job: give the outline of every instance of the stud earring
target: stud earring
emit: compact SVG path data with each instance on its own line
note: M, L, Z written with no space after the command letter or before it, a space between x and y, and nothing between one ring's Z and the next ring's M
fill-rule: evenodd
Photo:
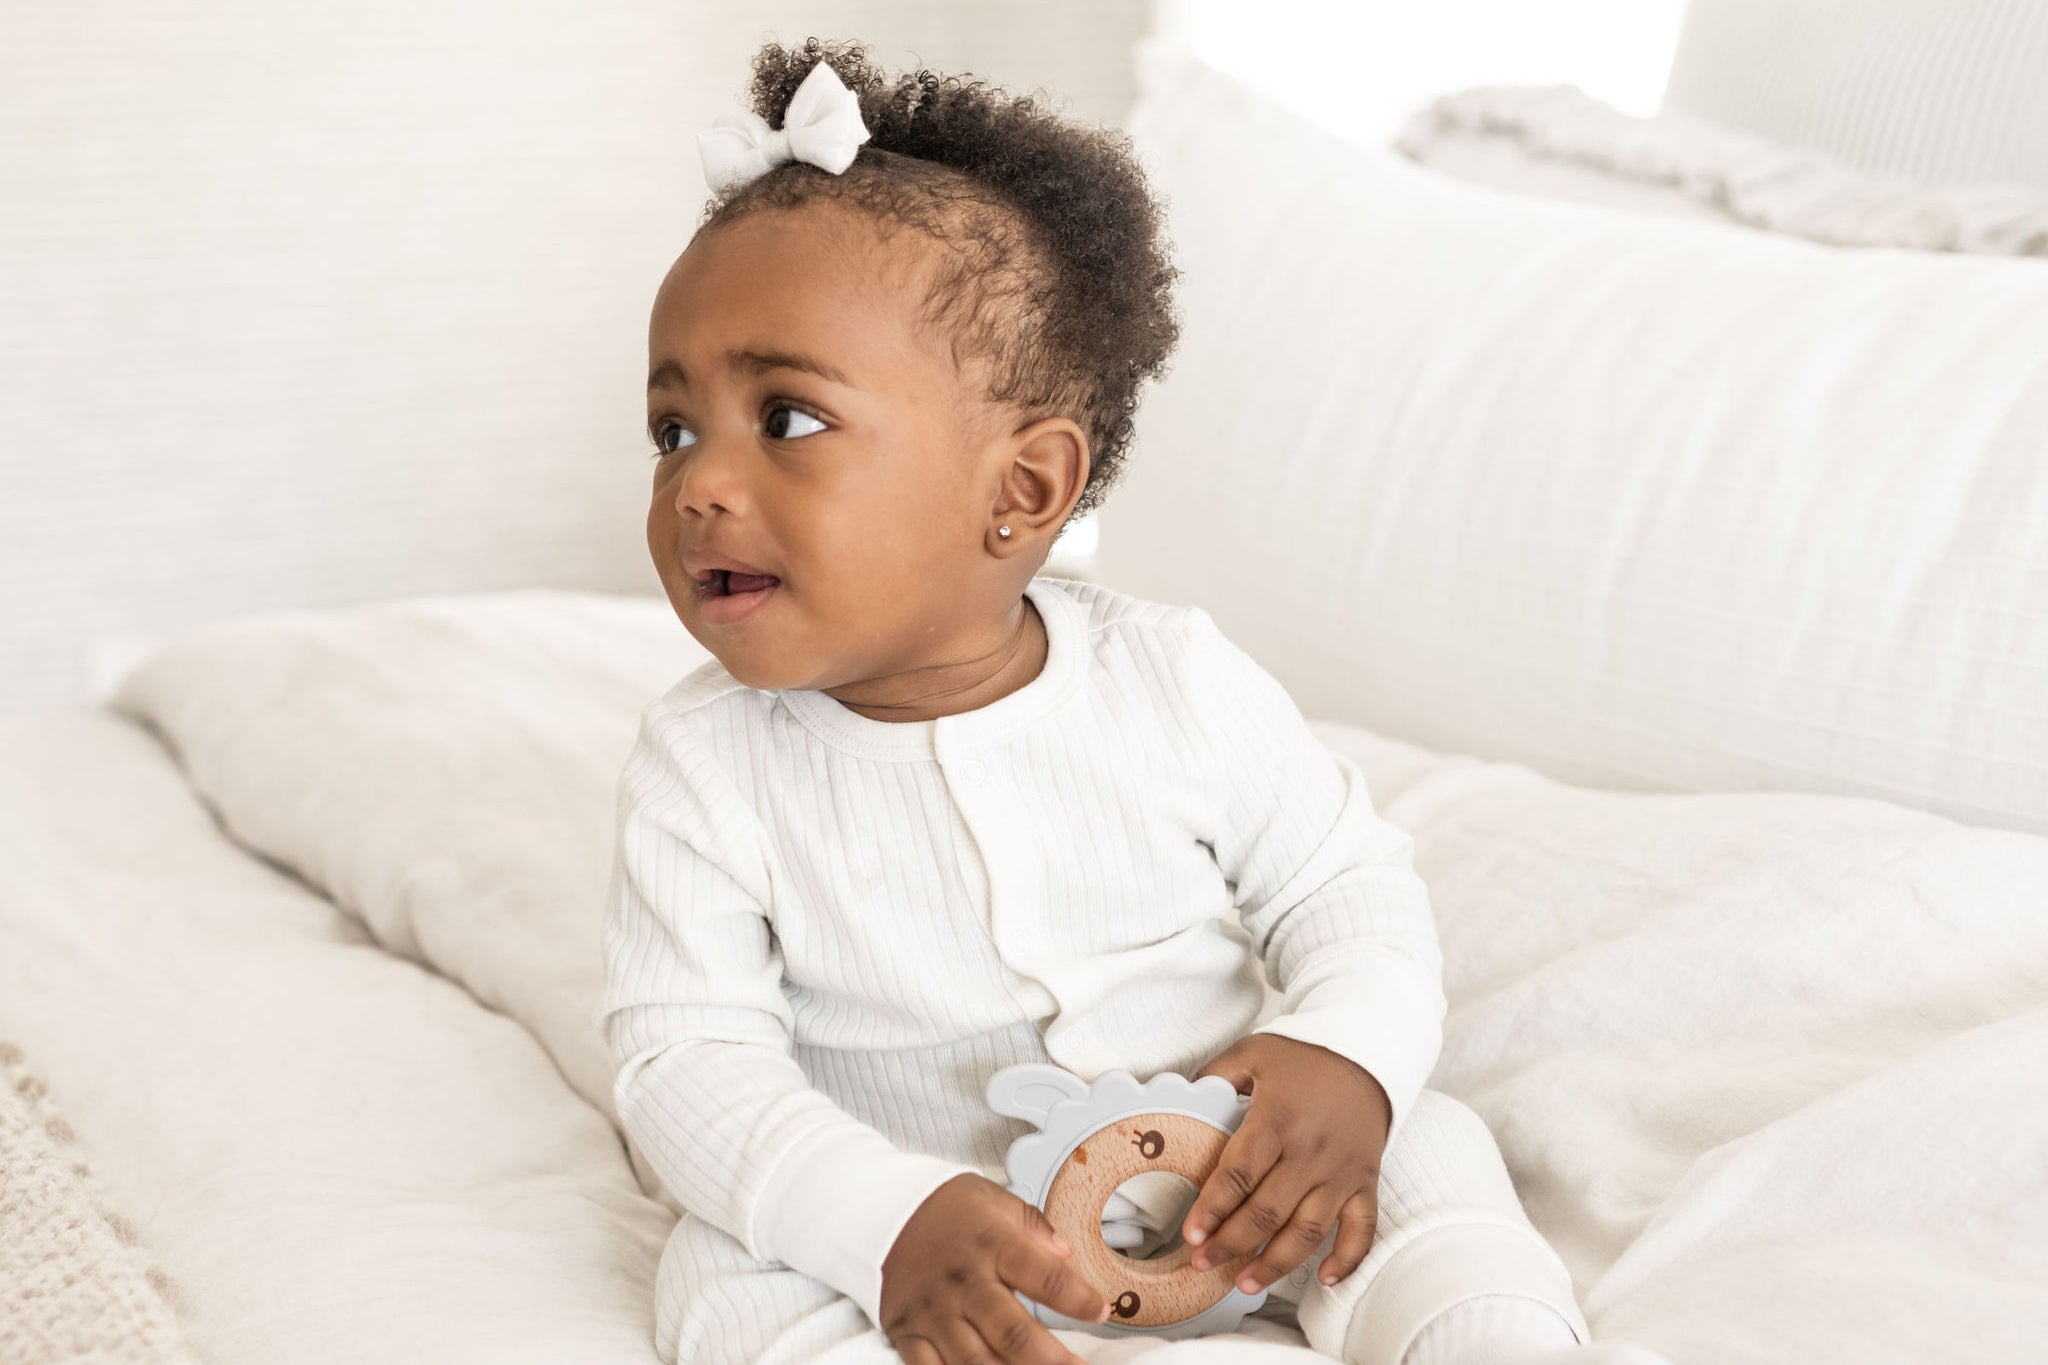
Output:
M1011 528L1006 525L1000 526L998 532L999 536L1007 538L1011 533Z

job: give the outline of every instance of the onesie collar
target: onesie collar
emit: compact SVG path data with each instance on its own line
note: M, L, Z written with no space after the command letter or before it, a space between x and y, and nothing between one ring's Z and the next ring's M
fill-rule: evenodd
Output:
M925 720L896 722L878 720L850 710L820 689L779 689L777 695L800 722L828 743L863 757L882 759L930 759L959 750L1002 742L1041 722L1072 694L1083 674L1087 644L1081 604L1056 580L1034 576L1023 590L1045 624L1048 654L1039 674L1020 688L978 709Z

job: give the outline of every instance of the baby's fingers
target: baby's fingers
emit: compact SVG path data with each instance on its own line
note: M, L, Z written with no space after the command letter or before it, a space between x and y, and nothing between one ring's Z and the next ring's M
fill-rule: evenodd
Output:
M1375 1237L1377 1217L1376 1189L1358 1191L1341 1207L1339 1227L1331 1252L1318 1270L1318 1277L1327 1285L1346 1278L1356 1270L1366 1256Z
M1230 1217L1191 1255L1191 1263L1200 1268L1227 1264L1252 1253L1281 1233L1295 1217L1310 1188L1301 1176L1301 1164L1284 1162L1276 1164ZM1300 1232L1314 1234L1286 1265L1289 1270L1320 1242L1327 1228L1304 1218Z
M1085 1322L1102 1322L1108 1317L1110 1306L1105 1296L1085 1281L1067 1260L1034 1239L1012 1239L1004 1248L995 1266L1000 1280L1012 1289L1068 1317Z
M941 1319L933 1326L933 1335L937 1340L939 1351L947 1365L976 1365L1001 1359L991 1343L986 1340L975 1325L966 1317L954 1316Z
M1007 1365L1085 1365L1081 1358L1067 1348L1010 1293L998 1286L990 1286L989 1295L975 1302L971 1315L975 1328L994 1350L994 1359Z
M1320 1245L1331 1228L1338 1226L1339 1196L1329 1186L1318 1186L1302 1197L1286 1224L1267 1240L1262 1251L1238 1274L1237 1287L1245 1293L1258 1293L1289 1274Z
M1265 1177L1281 1156L1281 1143L1258 1118L1256 1108L1225 1144L1214 1170L1209 1174L1183 1221L1181 1235L1190 1245L1199 1246L1232 1217ZM1216 1264L1227 1257L1212 1254L1206 1262Z

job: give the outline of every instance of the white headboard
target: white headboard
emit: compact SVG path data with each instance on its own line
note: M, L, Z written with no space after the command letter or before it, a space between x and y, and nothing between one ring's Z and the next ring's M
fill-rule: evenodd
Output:
M2022 184L2048 188L2048 5L2038 0L1689 0L1661 105L1664 111L1699 118L1796 147L1818 149L1862 170L1937 185Z
M1116 122L1133 98L1130 50L1146 19L1144 0L963 7L939 0L759 5L382 0L8 6L0 16L0 713L91 700L149 639L247 609L335 604L413 593L522 586L660 592L643 547L645 319L655 286L693 228L704 197L693 133L743 95L751 52L767 36L861 38L891 67L921 63L1057 93L1074 116Z

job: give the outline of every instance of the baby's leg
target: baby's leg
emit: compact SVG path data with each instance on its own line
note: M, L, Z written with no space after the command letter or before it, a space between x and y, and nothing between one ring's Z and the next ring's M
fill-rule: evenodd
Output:
M1566 1349L1591 1337L1573 1294L1569 1270L1526 1217L1492 1135L1472 1109L1443 1093L1424 1089L1383 1156L1375 1238L1366 1258L1351 1275L1328 1287L1314 1275L1335 1242L1335 1228L1305 1265L1306 1274L1291 1275L1272 1285L1273 1295L1296 1302L1300 1326L1316 1351L1358 1365L1451 1365L1466 1340L1501 1339L1535 1349ZM1614 1361L1658 1359L1621 1347ZM1605 1350L1558 1360L1608 1359ZM1433 1322L1438 1329L1411 1354Z
M900 1355L851 1298L780 1262L759 1260L726 1231L686 1212L667 1241L657 1275L655 1302L657 1352L662 1362L713 1365L901 1365Z

